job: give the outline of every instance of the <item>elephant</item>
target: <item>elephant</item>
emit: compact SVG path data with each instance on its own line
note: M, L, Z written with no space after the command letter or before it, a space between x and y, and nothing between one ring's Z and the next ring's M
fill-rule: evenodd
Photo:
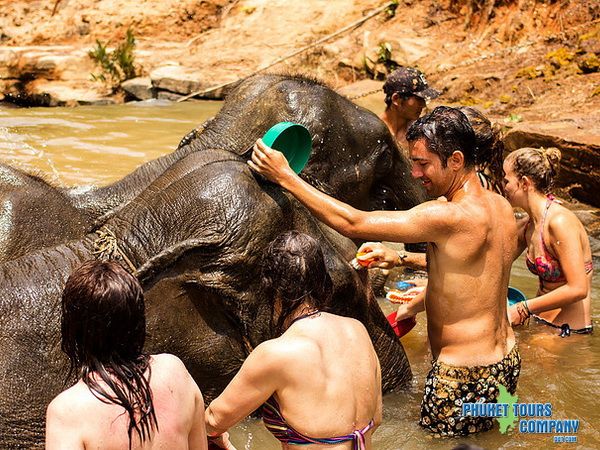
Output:
M364 272L356 272L347 262L354 256L356 245L319 222L289 194L251 172L247 164L247 150L271 123L289 119L306 125L313 137L314 151L302 176L322 189L363 209L411 207L423 200L420 190L409 177L409 163L401 154L384 124L373 114L353 104L313 80L270 75L238 86L238 108L228 99L219 115L200 133L186 140L179 150L188 153L169 166L131 200L124 199L98 228L76 240L33 252L0 265L0 448L42 447L45 406L66 385L67 360L60 350L59 321L61 292L70 271L86 259L112 257L136 273L144 289L147 303L148 352L170 352L181 358L209 401L225 387L252 348L272 336L270 324L271 312L259 281L262 249L280 233L294 228L312 235L322 243L326 264L334 283L333 312L361 319L369 332L381 361L384 391L408 386L412 375L404 350L375 300ZM213 123L221 119L218 141ZM253 106L255 115L245 112ZM250 105L243 102L254 95Z
M422 190L406 176L398 180L384 180L383 174L394 172L400 150L382 122L373 115L318 82L300 77L281 75L258 75L242 81L229 93L220 112L187 135L174 152L144 164L123 179L103 187L92 186L58 189L42 180L6 166L2 170L11 172L13 179L19 179L18 183L0 183L0 200L4 206L0 213L0 241L4 249L0 256L0 262L14 259L30 251L62 243L91 231L141 192L174 163L193 152L214 148L222 148L239 155L244 154L269 126L280 121L293 121L307 126L313 135L313 154L302 174L305 179L326 192L359 208L368 209L405 209L425 199ZM385 148L350 167L355 149L371 146ZM384 153L391 157L386 161L374 161ZM378 192L370 192L371 186L377 186ZM336 166L347 168L342 173ZM378 170L371 169L376 162ZM53 218L64 218L60 222Z

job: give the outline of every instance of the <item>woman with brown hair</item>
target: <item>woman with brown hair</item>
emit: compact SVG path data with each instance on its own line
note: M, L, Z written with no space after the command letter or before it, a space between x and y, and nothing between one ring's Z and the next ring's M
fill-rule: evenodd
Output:
M292 231L279 236L271 243L263 257L263 285L272 304L272 327L275 337L258 345L250 354L239 371L223 392L206 409L206 421L209 440L223 448L230 448L228 441L220 438L221 434L261 406L264 424L285 449L299 445L312 450L367 450L371 448L371 435L381 421L382 407L381 374L378 359L367 331L360 321L327 312L332 290L332 282L327 270L319 243L308 235Z
M532 315L541 323L559 329L561 338L573 333L586 334L592 333L591 310L591 285L593 268L589 239L583 226L574 213L563 206L549 193L558 172L561 155L560 149L552 148L546 149L522 148L509 154L504 163L506 195L512 206L524 209L529 216L529 221L524 219L519 236L518 256L526 249L526 261L528 269L539 278L539 289L536 297L517 303L509 308L509 319L514 326L524 323Z
M68 279L62 295L61 316L62 349L69 359L70 367L69 380L73 374L79 378L75 385L58 395L48 406L46 424L46 448L50 450L59 448L146 449L159 448L208 449L203 417L204 405L200 391L183 364L177 357L168 354L150 355L143 352L146 333L145 309L143 291L137 280L115 262L88 261L74 271Z

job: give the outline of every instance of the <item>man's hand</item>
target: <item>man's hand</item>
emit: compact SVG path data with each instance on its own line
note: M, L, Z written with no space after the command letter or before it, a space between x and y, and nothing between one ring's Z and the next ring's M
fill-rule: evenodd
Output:
M378 267L384 269L391 269L400 263L400 258L397 252L387 247L379 242L366 242L359 248L357 253L362 255L356 257L361 261L373 260L368 266L368 268L373 268Z
M287 177L295 175L284 155L280 152L271 148L264 144L262 140L258 139L254 145L251 160L248 161L248 165L255 171L274 183L280 184Z
M408 301L407 303L403 303L399 305L396 316L396 320L399 321L412 317L413 317L417 314L411 311L410 303Z
M224 432L223 434L213 437L208 437L208 446L209 450L214 449L237 450L230 441L228 432Z

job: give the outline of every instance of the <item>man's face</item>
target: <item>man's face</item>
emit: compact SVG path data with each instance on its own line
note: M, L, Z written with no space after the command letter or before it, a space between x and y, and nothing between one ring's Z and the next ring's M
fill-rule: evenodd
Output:
M405 99L401 99L398 105L399 110L401 114L404 118L408 120L413 121L419 118L423 109L426 105L425 100L415 95L411 95L411 96Z
M440 157L436 154L428 150L424 139L420 139L409 143L409 152L412 163L411 175L415 178L420 180L424 188L430 197L438 197L446 194L451 183L452 171L447 167L443 169Z

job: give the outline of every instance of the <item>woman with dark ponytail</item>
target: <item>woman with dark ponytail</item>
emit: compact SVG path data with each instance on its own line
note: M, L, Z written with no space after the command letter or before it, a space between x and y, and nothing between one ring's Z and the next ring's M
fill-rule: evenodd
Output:
M504 194L504 172L503 168L504 146L501 133L498 126L493 124L477 109L470 107L457 108L468 118L475 134L476 150L476 165L481 184L487 189L494 191L502 195Z
M319 243L310 236L292 231L279 236L271 243L263 257L263 286L272 305L272 329L275 337L258 345L244 362L240 370L221 395L206 408L206 421L209 440L222 448L232 448L227 440L221 437L224 432L261 406L264 424L286 449L300 445L310 450L343 449L371 450L371 435L381 421L381 373L378 360L367 331L360 321L327 312L332 290L332 284Z
M136 449L166 448L207 449L207 443L203 418L204 408L202 396L196 384L178 358L169 354L149 355L143 352L146 333L145 308L143 292L137 280L115 262L88 261L71 274L63 291L61 307L61 323L62 349L70 361L69 379L78 377L77 383L56 397L50 404L47 412L46 449L69 448Z
M509 307L509 319L513 325L521 325L532 315L540 322L557 330L561 337L577 334L588 334L592 332L591 311L591 284L593 267L589 239L583 226L574 213L563 206L550 194L553 183L558 173L561 156L560 150L553 148L544 149L522 148L509 154L504 162L506 195L512 206L524 209L529 214L529 220L523 222L519 236L518 257L525 249L527 268L540 279L537 296Z

